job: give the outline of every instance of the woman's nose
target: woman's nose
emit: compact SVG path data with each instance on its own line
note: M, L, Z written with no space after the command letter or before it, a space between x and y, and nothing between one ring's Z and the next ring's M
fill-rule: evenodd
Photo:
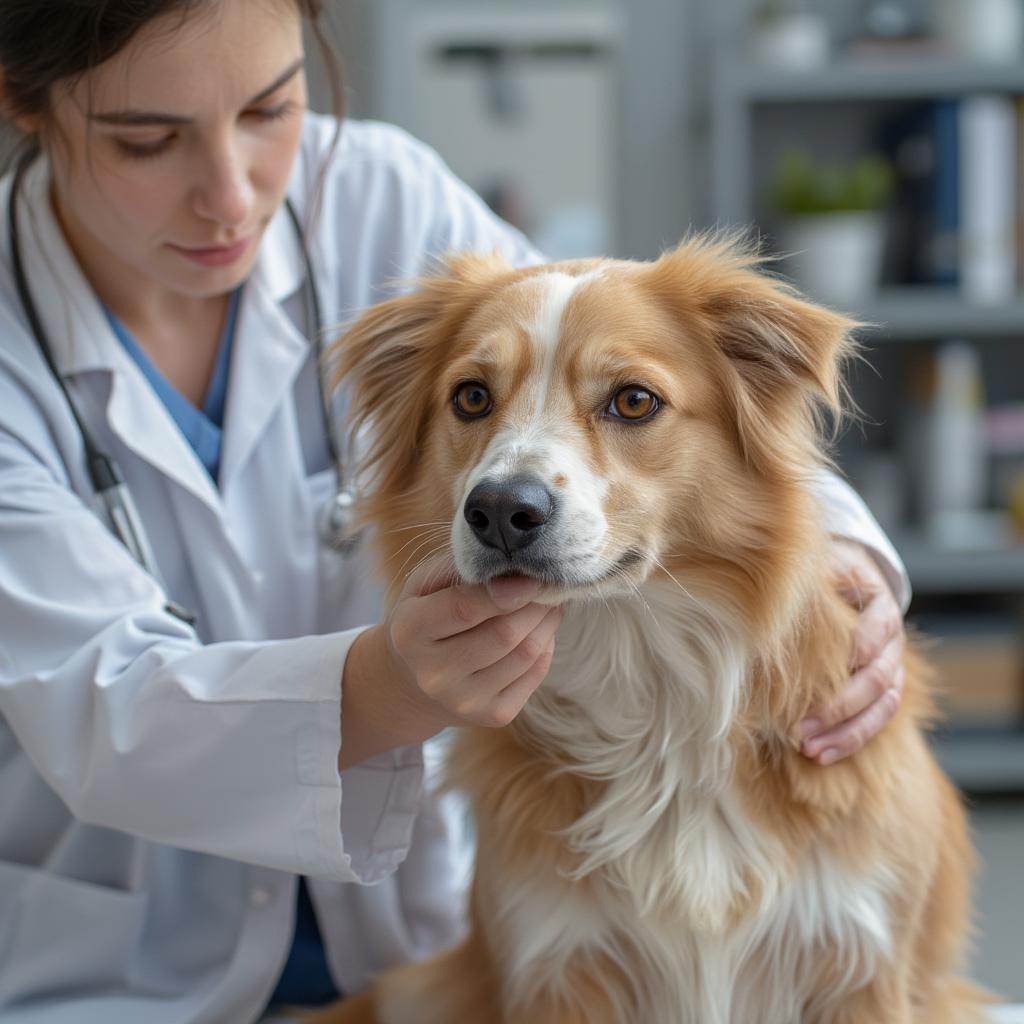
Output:
M249 175L248 165L238 147L223 144L202 163L194 191L194 208L199 215L227 227L236 227L244 224L250 219L254 201L254 191Z

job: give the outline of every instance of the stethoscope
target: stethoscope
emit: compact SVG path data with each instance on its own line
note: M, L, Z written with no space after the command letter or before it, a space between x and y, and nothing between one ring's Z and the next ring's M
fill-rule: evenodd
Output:
M16 170L8 205L8 226L14 281L19 299L33 335L51 373L62 392L82 438L91 484L106 513L109 528L139 565L159 584L165 595L165 610L189 625L196 625L197 615L170 598L134 500L116 460L101 448L83 421L58 370L24 271L16 213L16 201L21 182L30 161L24 159ZM306 327L315 346L318 391L327 446L336 476L336 489L319 514L317 528L321 543L343 555L350 555L358 546L361 535L355 523L356 487L346 481L345 466L336 434L332 404L323 381L323 329L321 305L308 248L298 216L290 200L285 200L285 206L300 246L305 270L304 297Z

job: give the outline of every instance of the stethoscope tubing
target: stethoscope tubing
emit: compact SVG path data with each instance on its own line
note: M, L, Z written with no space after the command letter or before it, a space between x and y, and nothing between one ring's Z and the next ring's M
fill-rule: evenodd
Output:
M24 270L17 219L17 198L22 180L31 160L23 159L16 168L8 202L8 231L15 288L33 336L52 376L63 394L83 442L91 484L106 513L109 528L138 564L157 582L165 595L165 611L194 628L198 616L170 598L132 494L115 459L102 449L82 419L58 369ZM331 402L323 381L323 334L322 309L309 250L299 218L291 201L286 199L285 206L300 246L305 272L304 290L307 328L314 346L318 389L327 445L337 478L336 492L328 507L333 516L336 508L350 508L354 503L354 491L345 484L344 467L335 433ZM325 538L325 543L346 554L356 543L351 517L343 517L344 521L336 519L331 522L331 536Z

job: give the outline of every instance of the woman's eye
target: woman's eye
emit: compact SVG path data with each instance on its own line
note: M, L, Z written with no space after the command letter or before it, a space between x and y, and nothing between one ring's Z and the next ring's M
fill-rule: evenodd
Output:
M173 135L150 142L132 142L122 139L115 140L117 146L122 153L132 158L143 159L157 156L169 148L174 139Z
M660 407L660 401L656 395L645 387L637 385L629 385L622 388L614 395L607 411L609 415L617 419L635 422L645 420L653 416Z
M273 107L269 107L255 108L248 112L260 120L267 121L273 121L283 119L297 109L297 104L290 100Z
M467 382L458 387L453 396L453 404L457 413L464 418L479 418L488 414L494 405L489 391L484 385L478 382Z

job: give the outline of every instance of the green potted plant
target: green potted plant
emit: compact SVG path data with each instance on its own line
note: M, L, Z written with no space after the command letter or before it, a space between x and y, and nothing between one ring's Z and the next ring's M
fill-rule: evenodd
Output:
M772 204L782 217L781 246L788 259L788 267L798 285L812 297L855 307L872 299L879 283L886 233L885 209L895 190L895 174L887 159L871 153L848 163L815 161L804 149L790 149L779 160L772 187Z

